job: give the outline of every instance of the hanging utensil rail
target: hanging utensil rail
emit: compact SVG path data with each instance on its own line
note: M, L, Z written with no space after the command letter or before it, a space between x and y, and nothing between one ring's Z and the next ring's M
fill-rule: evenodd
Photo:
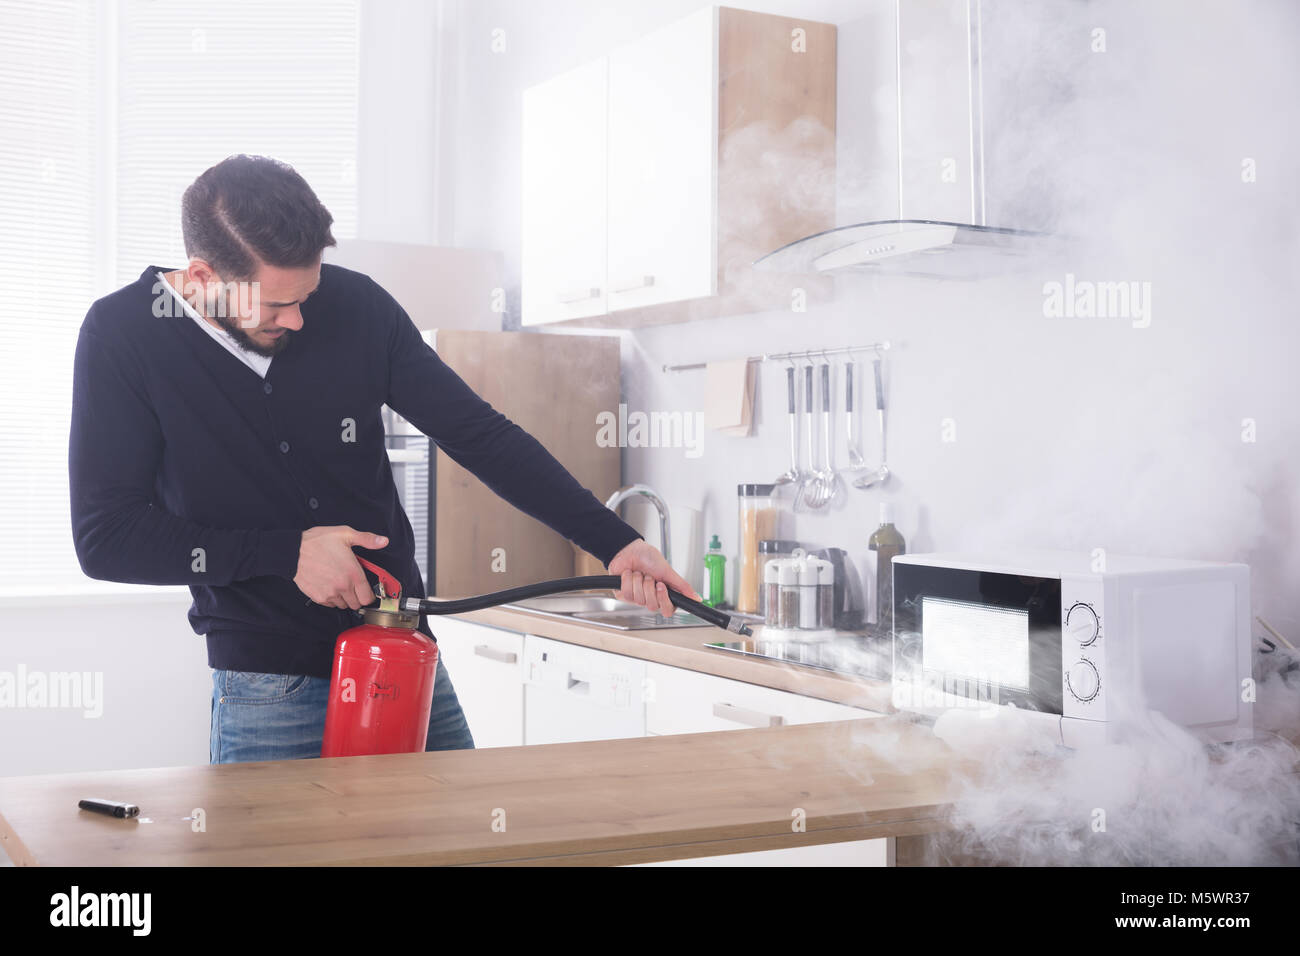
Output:
M767 353L746 358L748 362L787 361L794 362L837 355L871 351L879 353L889 350L891 344L887 341L867 345L825 349L812 349L779 353ZM661 369L665 372L705 369L709 363L691 363L676 365L664 365Z

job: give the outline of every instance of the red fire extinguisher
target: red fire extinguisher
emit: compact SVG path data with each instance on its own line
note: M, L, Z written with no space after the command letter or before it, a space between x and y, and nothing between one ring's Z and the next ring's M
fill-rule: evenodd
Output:
M379 606L362 610L364 624L345 631L337 638L321 757L421 752L425 751L438 657L437 642L416 630L420 614L400 608L401 585L390 573L360 557L359 562L378 576Z

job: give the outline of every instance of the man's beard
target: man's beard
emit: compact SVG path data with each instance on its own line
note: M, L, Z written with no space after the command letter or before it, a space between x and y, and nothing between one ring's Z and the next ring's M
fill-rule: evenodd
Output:
M288 345L294 332L287 329L280 334L278 338L269 345L262 345L255 342L244 328L240 327L239 320L219 314L213 317L221 326L236 342L242 349L264 357L271 357L283 351Z
M269 345L263 345L254 341L245 328L241 326L241 319L232 317L229 299L223 296L222 302L216 301L214 297L209 296L207 312L235 341L243 350L265 357L275 356L286 349L294 332L286 329Z

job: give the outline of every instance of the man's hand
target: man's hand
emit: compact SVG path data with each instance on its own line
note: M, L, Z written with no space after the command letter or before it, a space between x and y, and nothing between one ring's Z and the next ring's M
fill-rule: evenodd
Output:
M666 589L670 587L696 600L700 600L698 593L670 566L658 549L639 538L625 546L610 562L607 568L610 574L622 576L622 587L615 593L618 599L635 603L659 612L665 619L676 613Z
M353 546L376 550L387 545L389 539L380 535L356 531L349 526L312 527L303 532L296 575L293 580L302 592L315 603L332 607L357 610L375 601L375 594L352 550Z

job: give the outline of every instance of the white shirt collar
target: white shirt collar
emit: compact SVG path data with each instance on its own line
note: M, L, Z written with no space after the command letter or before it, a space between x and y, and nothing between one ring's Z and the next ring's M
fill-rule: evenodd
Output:
M179 294L167 279L165 273L159 271L157 275L165 287L180 304L185 311L203 330L261 377L265 378L273 357L260 355L244 348L226 331L215 327L201 316L184 297Z

